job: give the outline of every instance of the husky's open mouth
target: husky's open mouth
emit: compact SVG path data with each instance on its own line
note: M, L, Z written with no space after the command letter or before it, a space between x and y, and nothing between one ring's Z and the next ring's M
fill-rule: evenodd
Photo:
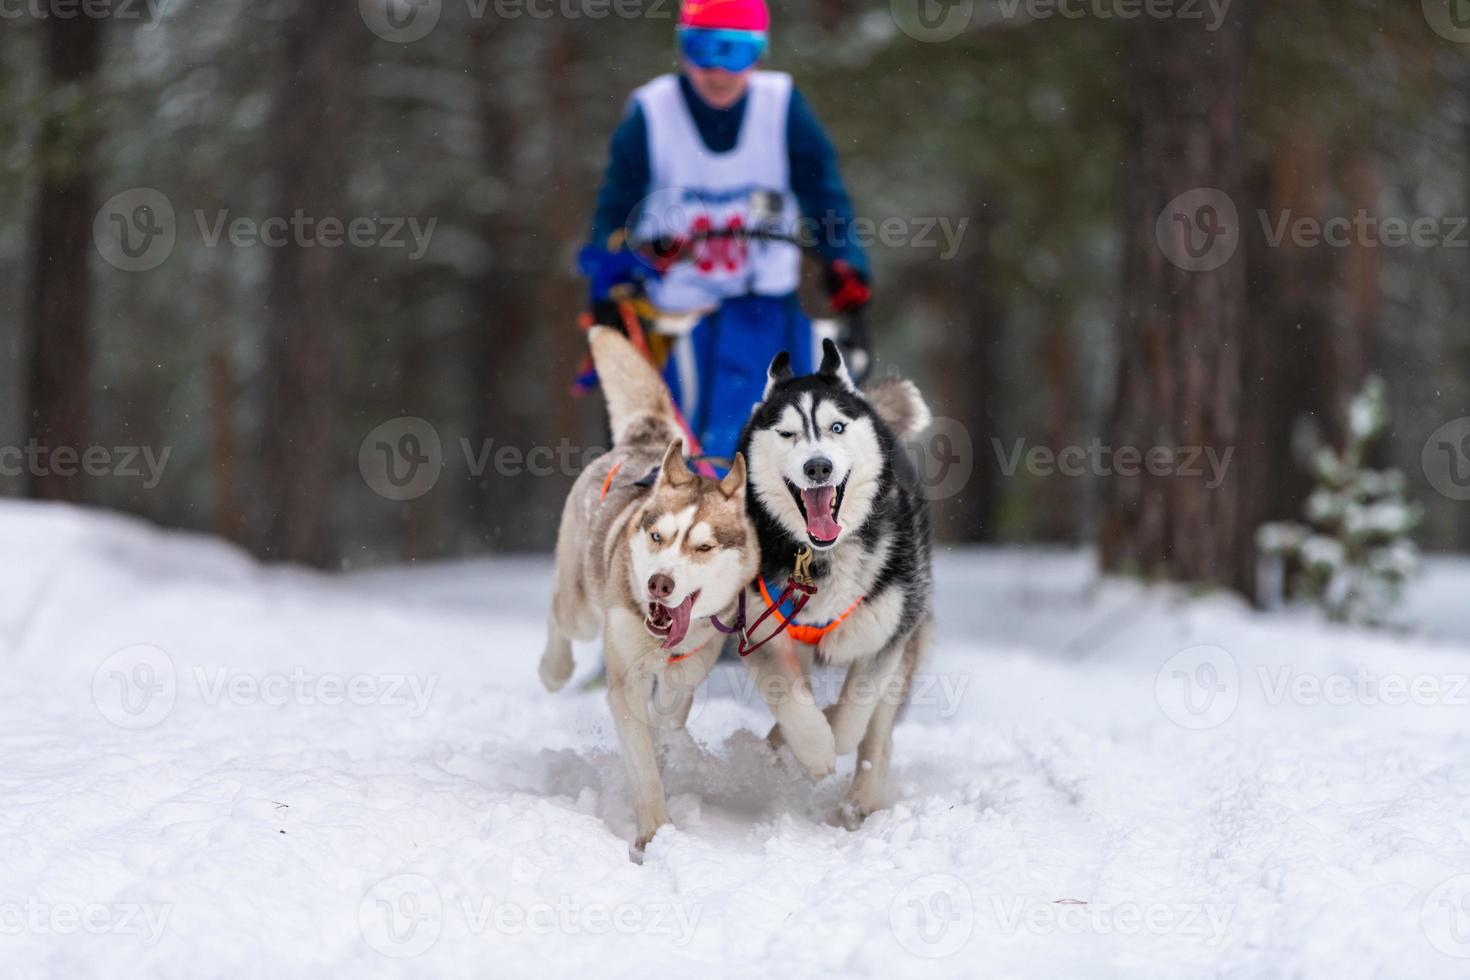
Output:
M788 480L787 486L805 521L808 536L815 547L824 548L832 546L841 534L842 528L837 519L845 495L846 479L842 484L835 486L830 485L803 489Z
M700 593L697 589L680 604L672 607L656 601L649 601L645 625L651 635L663 640L662 649L674 649L684 640L690 626L692 609Z

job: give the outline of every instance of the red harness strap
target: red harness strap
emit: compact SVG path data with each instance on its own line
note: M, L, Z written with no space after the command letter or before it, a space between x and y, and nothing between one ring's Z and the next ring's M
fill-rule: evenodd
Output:
M767 605L766 609L748 628L743 630L739 652L742 657L747 656L770 642L783 632L789 630L794 620L818 591L816 586L799 583L793 578L789 578L787 585L779 600L772 604L762 582L761 591ZM755 630L772 615L776 616L779 622L778 628L762 641L752 644L751 637ZM794 593L801 593L796 597L789 615L781 615L780 608ZM742 589L741 600L743 605L744 592Z
M612 466L604 481L601 490L600 500L604 501L609 493L611 488L612 482L622 465L621 461Z
M694 649L682 654L670 654L667 661L667 665L674 665L690 658L701 652L708 644L710 640L707 640Z

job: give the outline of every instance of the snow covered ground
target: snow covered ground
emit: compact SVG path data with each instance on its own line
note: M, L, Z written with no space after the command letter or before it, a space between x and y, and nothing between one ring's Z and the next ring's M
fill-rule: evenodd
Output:
M940 558L939 640L896 737L892 804L854 834L828 824L852 768L816 786L773 760L762 743L769 716L738 668L719 670L690 722L698 749L673 747L665 768L677 828L659 834L641 867L627 860L633 821L607 710L598 692L545 694L535 677L550 564L537 560L465 563L334 578L258 567L225 545L91 512L0 502L0 649L6 708L0 715L0 953L5 977L716 976L1191 977L1467 977L1470 961L1470 564L1437 560L1408 605L1416 635L1341 632L1300 617L1261 618L1235 602L1097 580L1085 555L1031 551L951 553Z

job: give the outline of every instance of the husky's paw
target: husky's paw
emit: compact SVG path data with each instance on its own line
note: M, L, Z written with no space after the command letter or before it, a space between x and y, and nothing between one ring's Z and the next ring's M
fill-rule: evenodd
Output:
M575 662L569 650L564 651L548 647L541 659L539 673L542 682L548 691L554 693L564 687L574 672Z
M697 767L702 759L701 750L686 727L661 730L657 733L656 746L662 765L670 767L692 769Z
M857 751L865 731L854 718L854 712L841 710L844 706L840 702L824 708L824 715L828 721L833 733L836 753L839 757L852 754Z
M836 748L834 736L824 716L819 712L814 712L814 720L803 718L794 724L789 721L780 724L780 736L801 765L813 779L821 779L832 774L836 767Z
M835 824L849 831L855 831L859 829L875 809L866 803L850 797L838 809L834 820Z
M786 741L779 724L775 724L768 733L766 740L767 744L773 753L779 754L781 749L786 745Z
M640 835L636 841L630 846L629 853L631 862L639 865L643 865L645 852L648 846L657 836L660 831L671 824L665 823L646 833Z

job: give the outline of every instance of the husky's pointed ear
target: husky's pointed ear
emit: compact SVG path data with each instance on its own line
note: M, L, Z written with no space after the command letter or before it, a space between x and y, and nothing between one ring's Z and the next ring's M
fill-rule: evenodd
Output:
M745 460L743 454L736 452L731 468L720 484L720 490L727 499L732 499L743 492L746 486L747 474Z
M768 382L763 395L763 400L768 399L775 385L792 380L793 374L789 352L782 351L773 359L768 369Z
M673 488L683 487L693 483L697 477L689 470L684 454L682 441L676 440L670 444L661 466L660 483Z
M850 375L840 350L835 342L829 338L823 340L823 357L818 372L819 376L829 380L837 381L850 390L855 390L855 386Z

